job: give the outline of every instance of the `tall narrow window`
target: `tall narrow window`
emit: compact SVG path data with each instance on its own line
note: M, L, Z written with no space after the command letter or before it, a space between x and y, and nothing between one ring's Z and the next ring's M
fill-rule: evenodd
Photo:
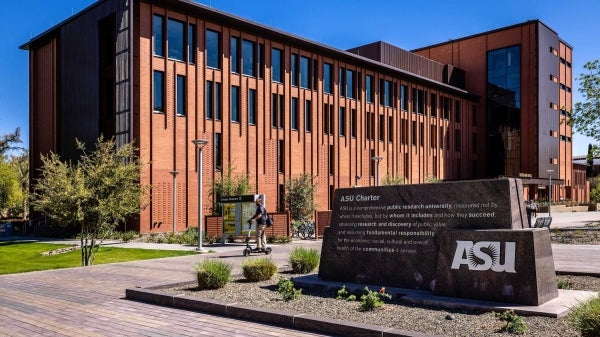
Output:
M400 90L400 99L401 109L404 111L408 110L408 96L407 98L408 92L408 87L405 85L401 85Z
M298 98L294 97L291 100L291 104L290 115L291 113L290 120L291 124L290 126L292 130L297 130L298 128L298 102Z
M185 80L185 76L179 75L177 75L176 78L176 102L177 102L176 106L177 112L176 110L177 115L182 116L186 115L186 111L185 106L186 99Z
M243 66L242 73L245 75L252 76L256 76L256 51L255 42L246 40L243 40L242 47L242 68Z
M351 112L351 137L356 138L357 136L357 111L356 109L352 109Z
M248 116L249 124L255 125L257 117L256 112L256 90L254 89L249 89L248 96Z
M392 116L388 116L388 142L392 143L393 141L394 135L393 122L393 118Z
M461 119L461 101L459 100L455 100L455 122L460 123Z
M220 69L221 63L220 64L221 56L221 50L220 33L212 30L206 29L206 42L205 40L206 47L206 66L211 68Z
M332 175L335 173L335 162L336 162L335 158L334 145L329 145L329 174Z
M331 94L333 93L333 81L332 79L333 75L332 70L333 72L333 67L332 65L328 63L324 63L323 66L323 87L324 93Z
M278 172L280 173L284 173L285 171L285 161L286 163L285 156L285 144L284 140L278 140Z
M265 66L265 48L264 44L260 43L259 42L258 47L258 74L259 78L262 79L264 78Z
M373 103L374 99L374 80L373 76L369 75L366 75L366 99L368 103Z
M221 96L222 98L221 91L221 83L217 82L215 82L214 89L214 109L215 119L217 120L221 120L221 110L222 112L221 105Z
M223 163L223 157L222 138L222 134L220 133L215 133L214 136L214 153L215 167L216 171L222 171Z
M231 120L234 122L239 122L240 120L240 115L239 111L240 105L240 95L239 86L231 86Z
M153 110L156 112L165 112L164 105L164 72L154 70L154 99Z
M214 99L213 82L211 81L206 81L205 94L205 117L208 119L212 119L214 115L213 116L214 106Z
M311 102L310 100L306 100L305 103L305 131L307 132L311 132L312 120L311 106Z
M413 93L412 98L412 109L413 113L421 114L425 114L425 110L424 91L423 90L415 88L413 88L412 93Z
M355 72L351 70L346 70L346 85L347 97L350 98L356 98L355 85L354 87L355 76Z
M431 93L430 96L430 113L431 117L433 117L437 116L437 96L435 93Z
M346 114L345 109L344 107L340 107L339 110L339 135L341 136L345 136L346 134L345 128L346 124Z
M283 81L283 67L282 50L276 48L272 48L271 58L272 66L272 81L282 83Z
M153 15L153 39L154 47L153 51L155 56L159 56L164 57L164 47L165 43L164 38L164 17L159 15Z
M379 117L379 141L384 141L385 139L385 116L380 114Z
M346 87L345 74L346 76L345 69L341 67L339 69L339 88L340 96L345 97L346 95Z
M391 81L387 81L386 79L385 84L385 106L390 107L392 107L393 95L393 86Z
M292 85L297 86L298 86L298 81L299 77L298 70L298 55L293 53L292 55L291 53L291 72L290 70L291 75L291 79Z
M274 93L272 94L271 105L271 126L273 127L277 127L278 123L278 111L277 111L279 106L278 103L278 95Z
M300 87L310 89L311 87L311 78L310 63L310 59L306 57L302 56L300 56Z
M231 72L235 73L239 73L239 65L240 61L239 54L239 38L237 37L231 37L230 55L231 71Z
M180 21L172 19L169 19L167 24L168 36L168 57L175 60L184 61L184 23Z
M188 52L188 62L191 63L195 63L196 57L196 34L195 25L189 23L188 28L188 46L187 44Z
M323 107L323 130L324 134L328 134L329 132L329 104L325 103Z

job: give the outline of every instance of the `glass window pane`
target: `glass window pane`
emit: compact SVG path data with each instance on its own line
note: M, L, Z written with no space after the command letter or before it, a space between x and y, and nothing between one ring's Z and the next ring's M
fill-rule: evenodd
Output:
M159 15L153 15L153 29L154 51L154 55L159 56L164 56L164 38L163 34L164 26L164 18Z
M242 47L242 58L243 74L250 76L255 76L255 43L251 41L243 40Z
M310 68L309 59L306 57L301 56L300 59L300 86L303 88L310 88Z
M168 58L184 61L184 23L173 19L169 19L167 29L168 27Z
M231 120L235 122L239 122L239 87L237 86L232 86L231 89Z
M215 82L214 91L215 92L214 97L214 109L215 119L217 120L221 120L221 83Z
M185 107L185 77L181 75L177 75L177 84L176 82L177 98L176 96L177 102L176 106L177 112L175 112L179 115L184 115L186 114Z
M205 116L208 120L213 118L213 111L214 107L213 102L214 99L213 94L213 82L211 81L206 81L205 96Z
M355 98L354 95L354 90L353 86L354 80L354 71L350 70L347 70L346 73L346 83L347 97L351 98Z
M333 90L332 73L332 65L328 63L324 63L323 78L324 92L330 94L331 94Z
M195 25L190 24L188 27L188 61L191 63L195 63L196 55L196 36Z
M282 51L278 49L274 48L272 50L271 60L272 64L272 80L276 82L283 82L282 79L282 58L281 60Z
M230 56L231 68L231 72L235 73L239 73L239 58L238 49L239 39L236 37L231 37Z
M154 99L153 110L159 112L164 112L164 73L160 71L154 71Z
M215 31L210 30L206 30L206 66L213 68L220 69L220 33Z

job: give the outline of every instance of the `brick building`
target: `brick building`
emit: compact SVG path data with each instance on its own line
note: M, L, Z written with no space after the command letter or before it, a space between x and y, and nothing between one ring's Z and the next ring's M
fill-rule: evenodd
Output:
M178 232L198 223L198 151L192 141L200 139L209 141L202 151L203 215L208 214L211 182L229 169L239 174L249 173L254 193L266 194L268 209L283 210L284 182L304 172L314 175L318 187L317 202L319 210L330 209L335 188L374 185L386 177L402 178L406 183L425 183L432 179L461 180L503 176L522 176L527 182L526 195L536 199L545 196L546 169L560 174L553 196L577 199L584 196L572 178L570 126L560 121L568 116L571 103L571 48L555 32L537 20L409 52L381 41L344 51L188 1L178 0L101 0L21 46L30 52L30 120L31 172L41 165L39 154L52 150L66 157L75 157L75 137L92 144L100 134L116 138L118 143L137 142L142 160L150 163L142 174L144 183L153 185L151 205L141 214L137 227L141 232L170 231L176 213Z

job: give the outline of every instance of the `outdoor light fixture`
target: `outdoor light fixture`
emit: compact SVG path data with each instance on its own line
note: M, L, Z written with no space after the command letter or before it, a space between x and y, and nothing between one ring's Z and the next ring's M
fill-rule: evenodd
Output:
M202 194L202 150L204 146L208 144L208 140L196 139L191 141L196 147L197 151L197 155L198 161L197 160L198 174L198 243L197 252L203 252L202 243Z
M380 185L379 178L379 165L381 161L384 158L381 156L373 156L371 159L375 162L377 166L376 167L376 184L374 185L378 186Z

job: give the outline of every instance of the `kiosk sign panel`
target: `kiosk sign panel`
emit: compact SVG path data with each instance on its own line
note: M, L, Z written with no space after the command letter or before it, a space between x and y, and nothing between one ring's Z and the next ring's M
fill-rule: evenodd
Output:
M219 200L223 208L223 226L222 241L225 242L226 236L233 235L246 235L249 228L247 221L249 219L254 215L256 208L255 202L259 197L265 200L265 195L255 194L257 195L227 196L222 196Z

